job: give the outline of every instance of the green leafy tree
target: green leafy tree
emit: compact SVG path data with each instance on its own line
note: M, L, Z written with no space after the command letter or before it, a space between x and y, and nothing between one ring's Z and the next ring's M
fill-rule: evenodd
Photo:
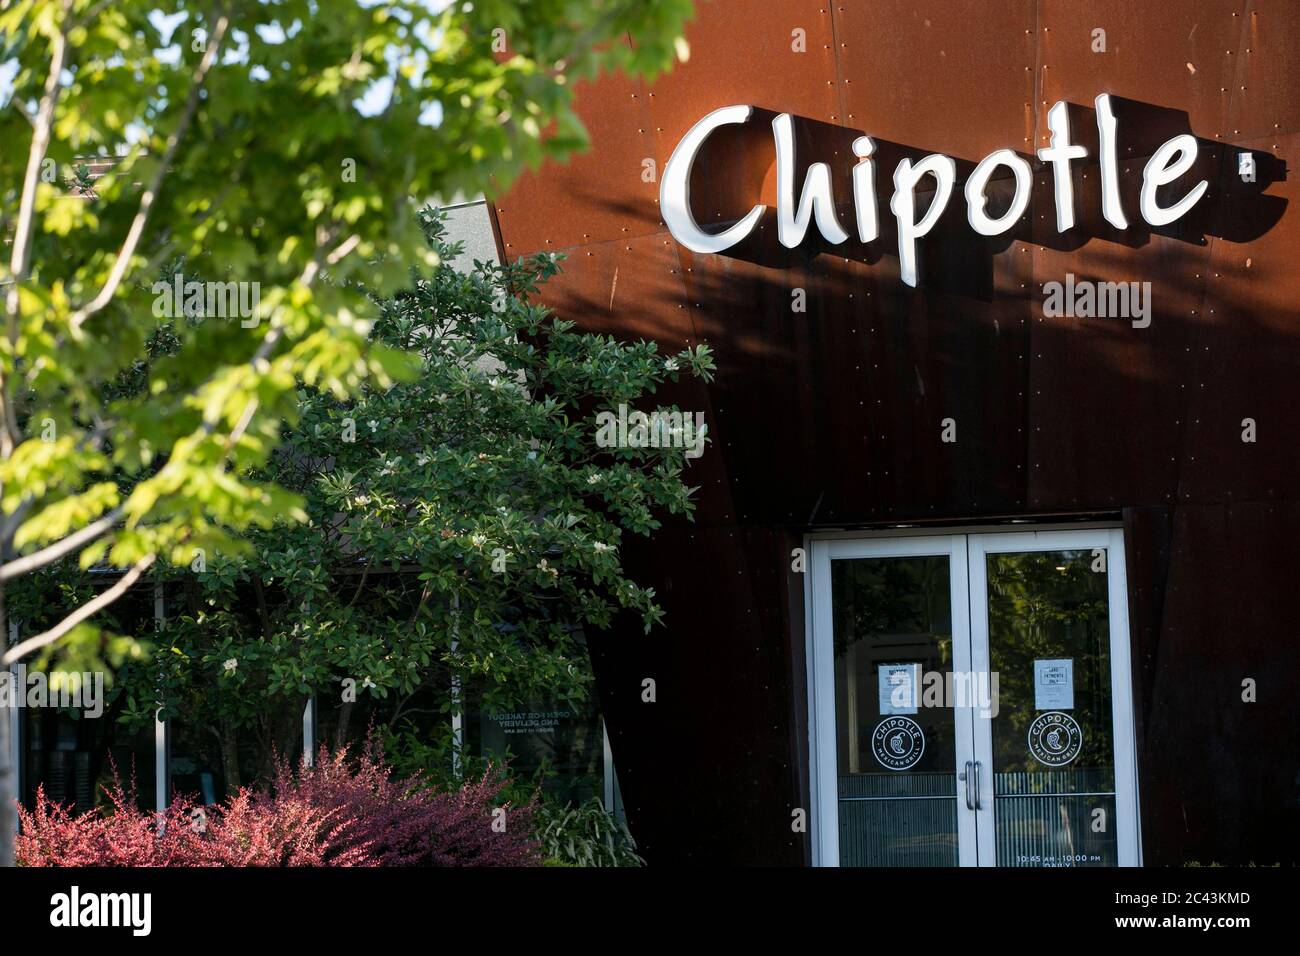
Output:
M0 12L0 60L8 80L0 122L0 228L7 239L0 358L0 629L5 634L4 587L63 558L126 569L115 583L3 654L4 665L59 643L88 663L104 653L92 617L127 591L159 559L187 566L197 554L233 554L242 530L308 516L299 498L254 473L266 467L283 422L296 420L300 386L343 396L410 377L416 363L368 337L374 302L350 279L363 274L371 287L395 289L412 261L434 266L410 199L501 187L523 166L566 155L586 142L571 102L573 82L613 66L645 74L666 66L677 51L689 0L476 0L475 4L367 3L360 0L214 0L12 0ZM174 321L156 308L167 287L153 286L160 266L179 257L211 281L256 290L256 304L236 321L200 309L204 321ZM13 784L7 737L0 736L0 864L12 863ZM140 357L162 323L177 337L176 347L141 369ZM112 157L106 173L88 183L93 157ZM123 377L146 377L124 395Z
M444 692L456 678L484 708L513 707L540 698L577 706L587 697L590 671L581 630L608 626L616 612L636 614L648 630L662 616L653 591L636 585L621 567L623 535L653 532L662 513L689 514L693 506L684 473L688 448L684 447L600 447L595 415L621 403L655 411L646 400L664 383L685 375L709 378L713 365L705 345L662 357L652 342L621 343L605 336L578 333L529 299L558 269L558 257L544 254L510 264L413 270L409 288L381 303L372 336L377 343L419 357L419 375L389 388L367 387L345 402L320 389L300 389L297 421L264 469L263 478L300 495L309 520L251 532L252 551L181 576L189 608L167 623L158 671L138 670L126 716L151 722L156 680L162 679L167 711L186 725L213 728L227 782L239 782L238 736L251 734L260 748L259 767L292 745L306 696L383 698L393 726L409 700L424 691ZM455 262L462 249L446 242L441 215L425 210L420 219L439 262ZM442 711L453 702L442 692Z

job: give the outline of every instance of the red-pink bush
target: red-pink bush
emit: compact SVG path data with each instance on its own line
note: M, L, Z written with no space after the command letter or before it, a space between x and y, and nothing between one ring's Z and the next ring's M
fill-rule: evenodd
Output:
M492 769L453 792L438 792L422 787L419 780L395 780L377 748L367 744L356 759L349 760L346 749L332 753L322 747L314 767L292 769L281 763L269 790L243 789L220 805L203 808L184 798L176 799L162 817L137 810L134 790L125 788L118 778L105 791L109 806L78 816L49 800L41 789L31 814L20 807L21 831L16 844L17 862L26 866L523 866L540 864L540 849L532 835L533 802L517 808L494 803L506 781Z

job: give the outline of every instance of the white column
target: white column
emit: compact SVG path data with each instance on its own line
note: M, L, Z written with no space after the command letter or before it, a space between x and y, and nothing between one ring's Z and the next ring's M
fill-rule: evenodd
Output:
M603 759L603 799L605 810L609 813L614 813L614 776L615 772L609 735L605 722L602 717Z
M463 710L461 681L458 674L453 673L451 680L451 713L453 774L458 780L462 773L462 758L464 743ZM458 648L459 594L453 594L452 601L453 612L451 649L453 656Z
M155 811L160 815L166 812L168 801L168 750L167 727L161 716L162 711L161 700L155 714ZM161 631L165 615L165 603L162 583L159 581L154 584L154 620L156 633Z
M303 739L303 766L308 767L313 767L315 743L315 697L313 694L307 701L302 717Z
M21 710L17 705L8 708L4 719L8 721L9 766L14 784L13 791L21 800L23 790L22 771ZM11 676L11 688L16 696L20 693L25 694L26 689L18 687L17 664L12 664L9 669ZM10 620L9 625L9 645L16 644L19 638L19 630L17 621ZM17 704L19 698L15 697L13 702Z

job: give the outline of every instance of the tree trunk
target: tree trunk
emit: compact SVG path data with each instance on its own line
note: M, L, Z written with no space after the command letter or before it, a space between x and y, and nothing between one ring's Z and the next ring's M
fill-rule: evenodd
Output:
M234 722L224 718L221 721L220 748L222 767L227 797L231 795L242 785L240 775L238 759L238 736Z
M8 708L0 708L0 867L11 867L15 865L14 852L14 839L17 825L16 802L16 768L12 765L11 754L14 743L10 736L11 716ZM8 647L8 624L5 606L5 586L0 583L0 649ZM18 688L11 688L15 694Z
M290 707L287 712L280 708L276 709L274 713L265 719L264 745L259 758L257 774L260 780L267 781L271 780L275 773L277 761L286 760L302 744L302 730L301 715L305 705L305 700L295 707Z
M341 750L348 742L349 725L354 708L354 702L345 700L341 704L338 710L338 717L335 738L335 750Z

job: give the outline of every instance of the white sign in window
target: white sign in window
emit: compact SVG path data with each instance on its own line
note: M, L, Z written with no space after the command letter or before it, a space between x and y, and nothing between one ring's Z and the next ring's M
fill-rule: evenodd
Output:
M920 686L920 663L892 663L878 665L878 703L881 716L900 715L915 715L918 711L918 701Z
M1073 659L1043 659L1034 661L1035 710L1069 710L1074 708L1073 685Z

